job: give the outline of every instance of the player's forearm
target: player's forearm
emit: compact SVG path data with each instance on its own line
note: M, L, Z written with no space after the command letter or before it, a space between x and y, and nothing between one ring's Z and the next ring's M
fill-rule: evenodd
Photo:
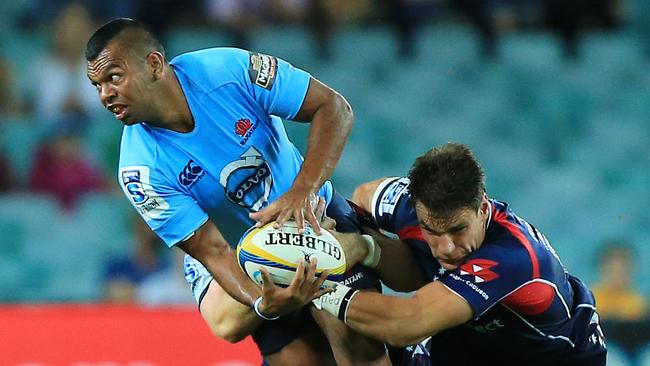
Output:
M243 304L249 306L253 306L254 301L261 295L261 289L248 278L239 267L234 253L230 252L226 255L208 258L204 264L215 280L231 297Z
M315 112L312 119L309 135L307 152L300 171L293 184L306 186L315 191L330 177L339 160L353 124L353 115L351 107L343 97L333 92L327 103L323 103Z
M178 247L194 258L201 262L217 282L231 297L245 305L252 306L256 298L261 295L261 289L248 278L239 267L236 258L234 249L232 249L221 235L214 225L206 224L193 235L190 239L178 244Z
M429 336L434 335L443 330L465 323L473 318L474 312L467 301L450 290L438 281L427 284L409 297L397 297L365 292L360 292L343 285L337 285L334 291L323 295L312 302L319 309L324 310L342 320L353 329L370 337L378 339L396 346L403 346L417 343Z
M412 299L381 295L375 293L359 292L354 295L347 309L345 320L346 324L355 330L365 335L382 341L397 347L401 347L418 343L418 342L430 335L423 331L416 325L422 322L422 314L419 308L413 305Z
M251 307L243 304L233 299L214 281L212 281L200 304L200 310L201 314L215 336L226 340L232 343L240 341L253 332L257 326L261 323L262 319L256 315Z
M238 304L246 308L235 309L237 310L230 309L220 313L214 314L214 318L208 323L214 335L227 341L233 343L239 342L248 336L252 334L255 329L261 324L262 319L254 313L253 309L246 305Z

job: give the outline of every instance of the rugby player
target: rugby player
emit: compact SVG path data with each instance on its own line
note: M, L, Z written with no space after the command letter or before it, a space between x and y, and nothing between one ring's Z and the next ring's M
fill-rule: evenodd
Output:
M605 365L606 349L592 292L577 278L568 273L545 236L535 227L515 214L506 203L490 198L485 191L484 172L468 147L458 144L448 144L430 150L415 161L408 177L381 179L365 184L355 191L357 201L372 214L378 228L397 235L403 244L374 233L372 237L349 234L339 237L345 246L358 246L357 253L379 244L377 269L382 279L402 291L416 291L411 297L397 297L359 292L341 285L313 302L316 306L336 316L357 331L396 346L414 345L404 361L405 365L579 365L590 366ZM420 287L423 280L430 282Z
M186 261L186 274L194 285L202 313L212 329L219 328L221 319L213 313L245 317L258 316L257 323L248 328L266 360L273 365L327 364L328 360L308 343L298 341L313 319L302 308L318 292L324 278L315 279L315 263L299 264L299 272L307 271L305 276L296 276L291 286L262 292L239 268L233 253L239 235L255 223L262 225L276 218L278 225L293 217L302 228L306 219L318 233L320 228L311 203L315 197L323 197L328 212L343 224L340 230L353 230L355 222L346 219L351 211L345 200L336 195L328 178L337 163L353 122L352 109L342 96L308 74L275 57L233 48L205 49L180 55L168 62L161 44L144 25L130 19L115 19L100 27L90 38L86 46L87 73L103 105L124 124L120 150L118 180L123 191L146 222L170 247L176 246L191 256ZM337 362L343 364L384 363L385 355L383 344L363 338L319 314L319 323L326 335L349 335L349 337L328 338ZM305 160L288 138L280 118L311 123ZM368 273L352 284L356 287L375 286L378 282ZM209 309L201 301L207 292L211 294Z

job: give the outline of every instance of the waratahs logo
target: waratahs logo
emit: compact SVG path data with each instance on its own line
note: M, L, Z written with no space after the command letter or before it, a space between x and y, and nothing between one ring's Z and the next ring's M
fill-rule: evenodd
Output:
M244 137L249 130L252 126L253 125L249 118L242 118L244 119L239 119L235 124L234 128L234 132L238 135L242 137Z
M189 160L188 164L182 170L178 177L180 184L188 188L192 186L200 179L205 175L205 172L201 166L195 164L193 160Z
M242 118L235 123L234 130L235 133L242 138L239 143L243 147L249 139L257 128L257 124L255 124L248 118Z

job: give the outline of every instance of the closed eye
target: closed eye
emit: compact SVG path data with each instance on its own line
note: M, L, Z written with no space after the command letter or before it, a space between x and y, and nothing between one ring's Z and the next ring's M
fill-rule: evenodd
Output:
M449 232L451 234L457 234L462 232L468 227L466 226L461 226L463 227L458 227L450 229Z

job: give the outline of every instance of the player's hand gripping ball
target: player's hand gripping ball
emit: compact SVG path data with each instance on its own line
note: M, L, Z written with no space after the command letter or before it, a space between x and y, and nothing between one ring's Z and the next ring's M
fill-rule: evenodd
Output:
M324 229L319 237L310 226L306 225L304 229L304 234L299 234L295 221L288 221L279 229L273 228L274 220L259 228L253 227L246 231L239 241L237 248L237 257L241 268L253 281L260 285L263 283L260 268L264 267L269 273L273 282L277 285L285 287L289 285L294 276L298 261L302 258L307 262L313 258L318 258L316 274L319 274L328 269L330 274L324 284L325 287L330 287L342 279L345 271L345 258L343 250L337 239Z

